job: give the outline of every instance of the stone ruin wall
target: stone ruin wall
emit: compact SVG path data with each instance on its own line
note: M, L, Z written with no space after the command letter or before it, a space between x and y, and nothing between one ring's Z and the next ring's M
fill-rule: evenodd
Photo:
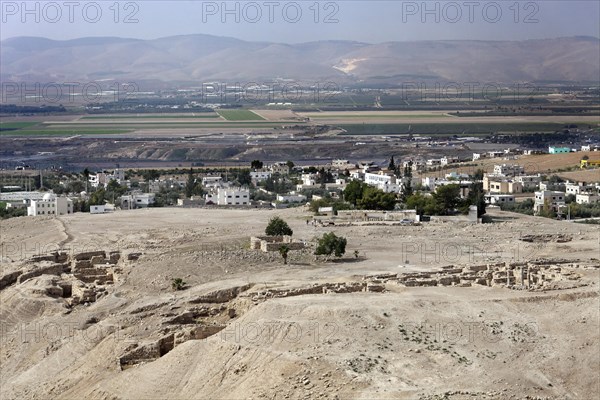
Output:
M44 275L52 275L57 277L50 280L45 293L52 297L62 297L68 300L69 305L94 302L106 292L104 285L113 284L116 276L122 272L122 268L118 265L122 254L118 251L92 251L72 255L62 252L56 252L48 255L34 256L27 260L28 266L20 270L8 273L0 277L0 290L11 285L20 285L32 278ZM130 262L139 259L140 253L130 253L127 258Z
M303 250L306 247L303 241L293 240L291 236L258 236L256 237L251 237L250 242L250 249L255 250L260 250L264 252L271 252L278 251L282 244L286 244L291 251Z

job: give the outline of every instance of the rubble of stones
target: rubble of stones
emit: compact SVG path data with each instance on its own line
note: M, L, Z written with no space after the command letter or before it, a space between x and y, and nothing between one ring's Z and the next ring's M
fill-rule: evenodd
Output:
M564 234L540 234L536 235L532 234L527 234L520 237L521 241L533 243L546 243L551 242L560 243L564 243L572 241L572 236Z
M492 287L498 286L511 289L542 290L566 289L584 286L587 285L580 281L581 276L572 270L584 266L569 260L553 259L541 259L527 262L505 262L477 265L469 265L464 267L451 265L442 267L441 270L395 274L383 274L365 277L371 285L380 285L383 290L385 283L392 283L408 287L425 286L447 286L466 287L477 285ZM600 265L588 265L593 268L600 268Z
M65 298L68 306L95 302L100 297L106 293L106 286L114 283L115 276L122 273L122 269L118 264L122 254L118 251L92 251L72 255L62 252L57 252L47 255L34 256L28 259L24 268L6 274L0 278L0 290L11 285L20 285L32 278L44 275L56 276L50 278L40 289L36 289L34 294L44 294L52 297ZM139 259L140 253L132 253L127 257L130 262Z

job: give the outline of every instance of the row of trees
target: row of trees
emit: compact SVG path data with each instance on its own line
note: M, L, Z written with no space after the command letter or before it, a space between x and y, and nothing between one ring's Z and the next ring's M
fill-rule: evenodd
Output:
M347 184L343 192L344 200L356 208L360 209L379 210L394 210L396 202L396 197L394 193L386 193L379 189L368 185L366 183L356 180L354 180Z
M409 209L415 209L419 215L452 215L457 209L463 213L468 213L470 205L477 206L479 218L486 213L486 207L482 183L473 183L469 191L467 198L461 200L460 185L454 184L441 186L430 196L426 196L421 193L416 193L410 196L406 199L405 206Z

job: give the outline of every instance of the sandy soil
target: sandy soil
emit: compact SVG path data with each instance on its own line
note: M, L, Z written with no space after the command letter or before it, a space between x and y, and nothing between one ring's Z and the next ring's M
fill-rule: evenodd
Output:
M57 219L19 218L2 222L2 273L14 270L33 252L22 253L9 246L13 243L30 242L61 246L72 253L100 249L143 253L138 261L120 261L122 273L96 302L67 309L64 299L39 294L50 278L47 274L0 290L0 311L3 333L0 357L1 399L93 398L102 399L235 399L240 398L417 399L523 399L527 398L586 399L600 391L600 337L599 286L600 230L596 227L493 211L495 223L475 226L460 223L428 224L421 226L382 226L314 227L305 223L308 215L300 209L278 211L185 209L133 210L102 215L77 214ZM496 287L408 287L386 284L386 292L318 293L278 298L264 297L265 290L291 291L319 283L359 283L365 275L431 270L443 266L531 260L544 257L566 258L589 268L574 268L584 285L573 289L534 292ZM260 234L271 216L280 215L293 227L294 237L308 241L331 230L348 238L347 256L339 262L318 260L308 252L291 252L289 266L283 266L279 254L264 254L247 249L249 236ZM158 359L145 361L121 371L119 357L182 327L168 320L200 306L216 310L210 317L183 327L197 327L208 322L226 324L226 329L203 340L186 340ZM524 234L563 234L573 239L568 242L527 243L518 239ZM221 303L197 303L203 295L243 287L244 293ZM188 283L187 290L173 292L169 286L173 277L181 277ZM354 260L353 251L359 249L360 259Z

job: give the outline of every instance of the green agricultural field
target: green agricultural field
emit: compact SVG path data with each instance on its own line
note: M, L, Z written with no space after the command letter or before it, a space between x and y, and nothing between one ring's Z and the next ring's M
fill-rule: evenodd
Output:
M153 114L146 115L142 114L130 115L103 115L87 116L80 118L83 120L101 120L105 119L109 120L116 119L179 119L215 119L220 118L218 114L210 112L211 113L197 113L186 115L175 115L163 114L159 115Z
M265 119L250 110L244 110L238 109L230 110L221 109L217 110L218 114L228 121L261 121Z
M0 131L0 136L63 136L86 135L107 135L122 134L132 132L132 130L112 129L57 129L20 129L22 130Z
M78 129L82 130L91 129L124 129L128 130L135 129L142 129L146 130L153 129L171 129L175 130L179 129L202 128L244 128L273 127L282 126L282 122L254 121L246 121L232 122L219 120L215 121L191 122L187 123L181 122L140 123L130 122L110 122L88 123L72 123L66 124L58 122L43 125L49 129L73 130ZM298 122L297 125L303 124Z
M3 131L13 131L37 125L40 122L0 122L0 132Z

